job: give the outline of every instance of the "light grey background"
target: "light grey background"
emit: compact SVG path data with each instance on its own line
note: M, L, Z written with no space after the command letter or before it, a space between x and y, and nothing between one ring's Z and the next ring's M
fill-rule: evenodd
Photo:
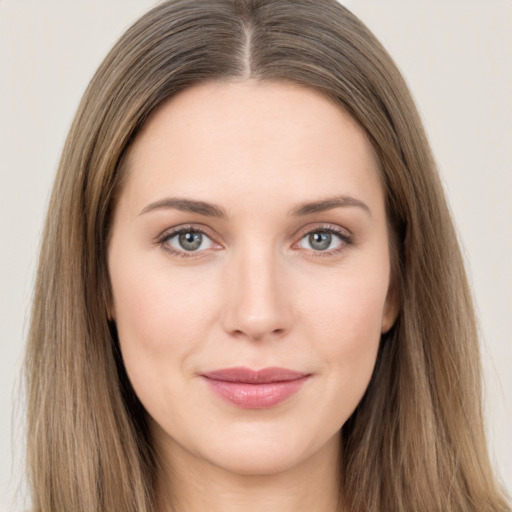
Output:
M402 70L419 105L439 166L464 248L480 318L486 382L486 416L491 454L507 488L512 489L512 301L512 0L348 0L343 2L367 23L386 46ZM147 0L0 0L0 232L1 236L0 269L0 511L24 510L23 496L23 405L19 387L21 362L40 233L49 192L63 142L83 90L106 52L129 24L156 2Z

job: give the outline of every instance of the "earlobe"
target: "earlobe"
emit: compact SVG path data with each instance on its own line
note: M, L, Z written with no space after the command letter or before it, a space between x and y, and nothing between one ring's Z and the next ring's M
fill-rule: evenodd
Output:
M109 282L107 287L103 290L103 301L105 309L106 316L108 322L115 322L115 312L113 295L110 284Z
M106 314L108 322L115 322L115 313L113 305L109 302L106 306Z
M400 311L401 305L401 295L398 291L398 288L394 279L393 278L390 284L384 306L382 320L381 329L381 333L384 334L388 332L393 326L397 318Z
M393 326L395 322L398 315L398 310L396 309L397 310L387 311L385 310L384 312L381 329L381 334L386 334Z

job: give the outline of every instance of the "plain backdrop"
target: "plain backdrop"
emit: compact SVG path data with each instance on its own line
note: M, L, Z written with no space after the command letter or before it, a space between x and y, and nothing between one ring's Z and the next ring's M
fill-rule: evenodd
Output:
M508 490L512 489L512 307L512 0L348 0L343 3L353 10L381 39L405 75L419 107L436 156L461 239L476 301L481 326L486 386L486 416L491 455ZM107 51L129 24L156 2L147 0L0 0L0 287L0 511L25 510L23 468L23 401L20 389L20 372L41 229L53 177L66 134L84 88Z

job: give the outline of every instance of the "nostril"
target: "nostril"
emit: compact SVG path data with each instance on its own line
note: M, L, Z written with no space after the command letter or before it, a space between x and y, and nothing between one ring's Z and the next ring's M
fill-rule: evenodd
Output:
M254 326L246 326L246 329L236 329L231 332L232 336L240 339L245 338L255 341L260 341L267 338L278 338L282 337L286 333L286 329L284 328L267 329L263 327L258 328Z

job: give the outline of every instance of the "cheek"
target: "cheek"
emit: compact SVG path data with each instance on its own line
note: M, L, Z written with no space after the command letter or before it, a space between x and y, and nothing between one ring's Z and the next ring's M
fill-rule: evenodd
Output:
M309 328L318 332L318 337L331 341L322 345L325 350L336 350L344 348L357 350L380 339L382 320L385 307L388 284L386 270L373 276L360 272L355 277L343 275L334 275L325 281L322 286L310 287L302 287L302 317L306 319ZM338 343L331 342L338 339Z
M211 329L211 311L215 302L211 284L205 280L199 284L184 272L169 273L169 269L146 263L138 267L136 262L123 262L111 269L111 277L114 300L114 314L125 367L136 392L144 394L143 388L164 385L171 382L190 353L198 349L198 345L207 339L206 333Z
M153 344L156 350L160 341L170 342L169 337L172 333L179 332L183 334L191 333L200 326L197 320L204 317L204 312L212 301L208 297L211 286L206 280L198 281L191 272L170 269L170 265L150 259L139 263L125 256L124 260L118 259L118 264L111 267L111 279L114 298L114 307L115 319L119 329L125 327L127 337L137 337L141 343Z
M306 338L310 340L328 378L326 388L329 395L329 404L338 424L342 425L352 413L364 394L371 378L375 364L381 337L382 316L387 292L387 281L378 275L372 276L368 274L363 278L361 273L357 279L344 276L339 279L332 279L322 292L311 290L304 297L302 314L306 321Z

